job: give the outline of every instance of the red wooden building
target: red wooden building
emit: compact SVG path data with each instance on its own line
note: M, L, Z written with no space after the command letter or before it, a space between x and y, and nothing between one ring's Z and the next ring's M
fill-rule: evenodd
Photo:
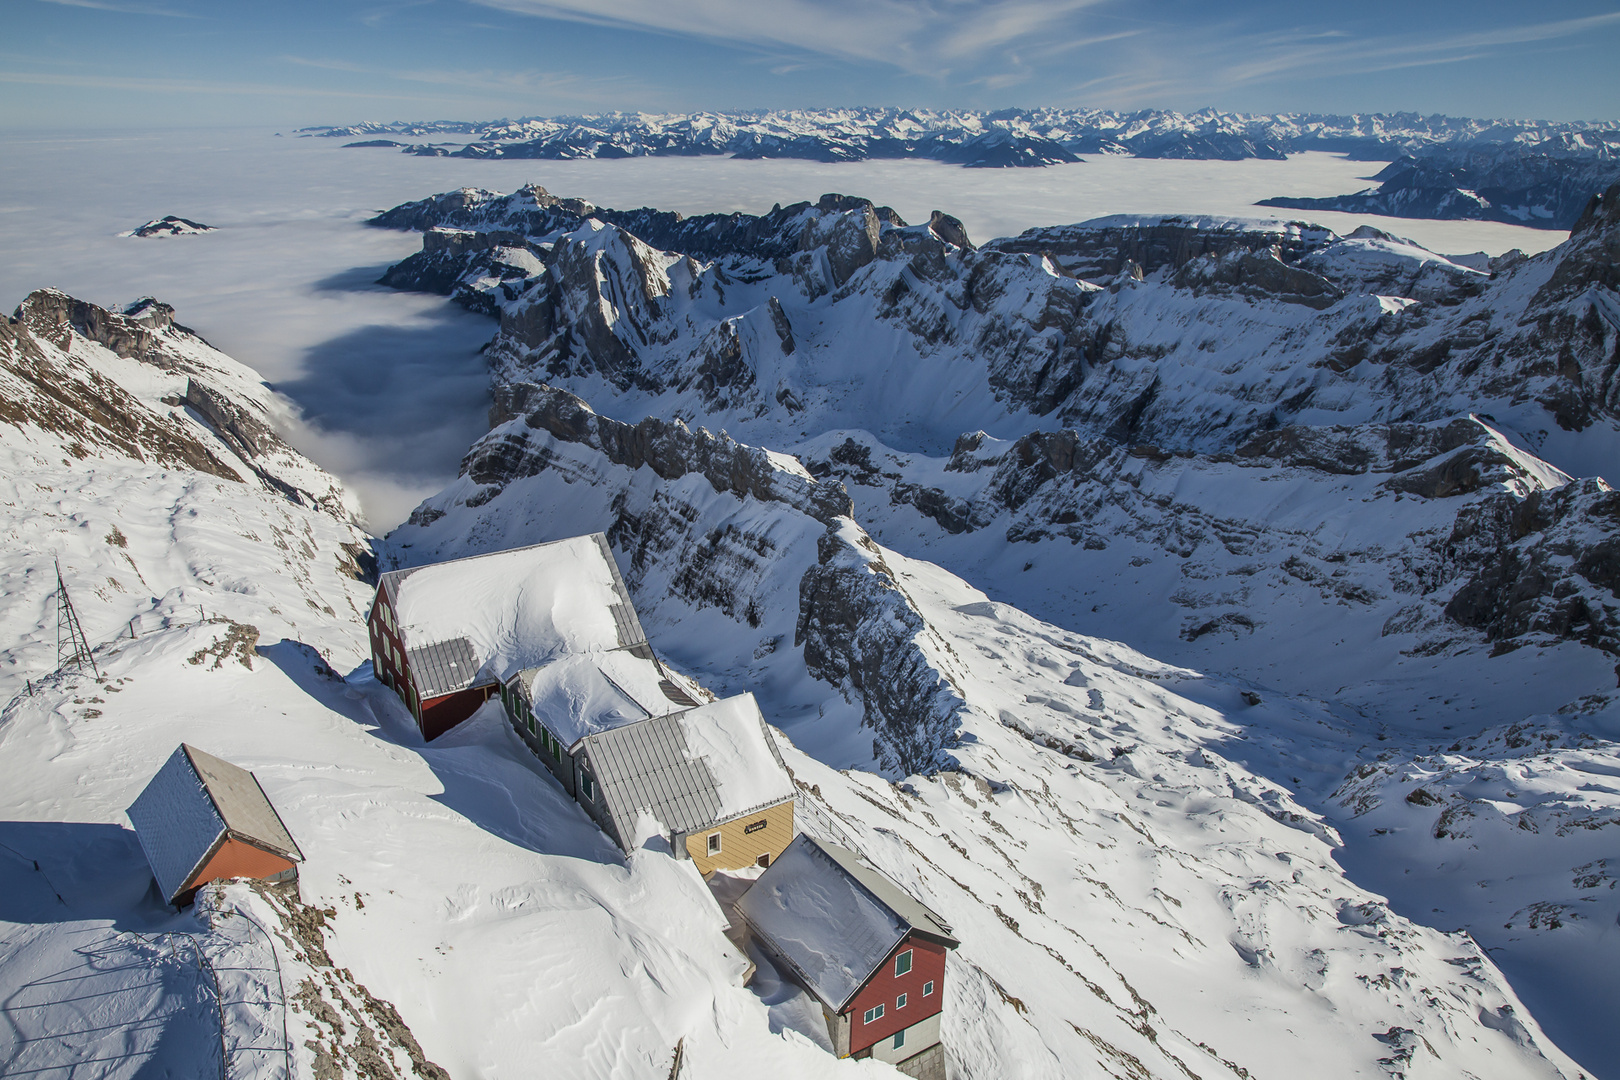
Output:
M835 1052L841 1057L876 1057L921 1080L945 1080L945 1064L940 1032L948 951L958 946L949 926L935 913L848 850L801 835L760 876L736 905L761 949L783 973L803 985L821 1004Z
M598 533L382 574L368 619L374 675L396 692L415 718L424 738L432 740L469 717L517 672L543 665L562 655L628 649L652 656L605 536Z

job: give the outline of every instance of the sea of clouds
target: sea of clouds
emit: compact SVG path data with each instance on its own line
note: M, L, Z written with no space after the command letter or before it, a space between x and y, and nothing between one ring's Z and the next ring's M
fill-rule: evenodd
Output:
M0 304L9 310L33 289L52 286L105 306L151 295L175 306L180 321L264 375L290 402L289 441L338 475L359 495L370 527L386 531L455 475L465 448L486 429L487 379L480 351L494 325L435 296L399 293L374 284L385 267L418 249L418 236L367 227L366 218L400 202L466 185L509 191L529 181L612 208L651 206L688 213L756 211L837 191L891 205L909 221L925 220L934 208L960 217L975 241L1115 213L1181 213L1270 218L1277 214L1252 203L1271 195L1324 196L1360 190L1381 165L1312 152L1283 162L1157 161L1107 156L1047 169L971 170L919 160L847 164L690 158L572 161L485 161L407 156L386 148L347 149L338 141L235 128L213 131L0 134L0 228L7 256L0 262ZM1447 253L1545 250L1567 234L1489 223L1417 221L1318 212L1307 216L1342 233L1368 223ZM217 227L201 236L137 239L124 234L168 213Z

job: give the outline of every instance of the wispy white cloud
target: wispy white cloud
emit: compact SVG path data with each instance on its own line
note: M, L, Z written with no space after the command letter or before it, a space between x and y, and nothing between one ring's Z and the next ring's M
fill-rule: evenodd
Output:
M657 90L628 76L616 75L583 75L575 72L538 70L378 68L342 60L284 55L282 61L304 67L360 75L373 79L397 80L414 83L481 91L508 98L545 99L594 104L612 100L650 100L660 95Z
M279 83L247 82L49 72L0 71L0 83L68 88L147 92L169 94L224 95L262 97L297 97L341 99L438 101L437 97L418 96L413 98L408 95L310 87Z
M1599 15L1452 34L1367 36L1336 28L1314 28L1254 33L1233 21L1204 28L1199 41L1168 48L1162 34L1147 33L1124 61L1067 88L1066 97L1073 101L1106 106L1134 107L1146 102L1200 95L1207 98L1235 88L1288 81L1316 80L1449 65L1502 55L1520 47L1571 38L1620 27L1620 11Z
M894 67L911 74L943 75L966 62L981 62L1023 41L1048 45L1086 36L1075 23L1076 13L1106 0L745 0L690 0L676 5L665 0L471 0L480 5L513 13L707 40L755 49L813 55Z
M61 6L81 8L125 14L144 15L183 18L199 18L197 14L176 10L171 8L125 0L40 0L40 2L49 3Z

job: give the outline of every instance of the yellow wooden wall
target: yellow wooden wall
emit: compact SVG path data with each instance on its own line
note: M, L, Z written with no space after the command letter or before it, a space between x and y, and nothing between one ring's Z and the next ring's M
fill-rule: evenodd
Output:
M793 838L793 801L789 799L778 805L726 822L719 827L690 835L686 841L687 851L699 870L705 876L717 869L736 869L753 866L761 854L769 853L773 861L780 856ZM707 853L707 837L716 831L721 833L721 853L711 858ZM763 820L767 822L766 827L751 834L745 832L745 826Z

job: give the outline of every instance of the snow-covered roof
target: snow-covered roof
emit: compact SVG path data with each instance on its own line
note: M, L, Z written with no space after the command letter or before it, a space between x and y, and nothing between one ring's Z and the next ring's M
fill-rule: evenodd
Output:
M226 833L295 862L303 857L251 772L183 743L170 757L126 812L166 899L172 901L191 884L192 877L217 848Z
M573 748L583 737L690 707L696 703L667 680L655 661L625 650L569 655L538 668L525 670L518 675L534 713L564 745Z
M388 573L379 580L379 591L389 599L398 620L412 678L421 697L432 698L487 681L504 681L520 670L541 666L564 655L640 646L645 652L645 637L604 534L599 533Z
M880 873L862 863L854 853L800 834L745 893L737 905L755 932L794 969L802 982L836 1013L841 1011L907 934L915 930L952 948L957 943L943 920Z
M599 732L585 740L590 762L621 840L633 837L640 814L647 811L670 833L695 832L793 797L793 785L751 693Z

